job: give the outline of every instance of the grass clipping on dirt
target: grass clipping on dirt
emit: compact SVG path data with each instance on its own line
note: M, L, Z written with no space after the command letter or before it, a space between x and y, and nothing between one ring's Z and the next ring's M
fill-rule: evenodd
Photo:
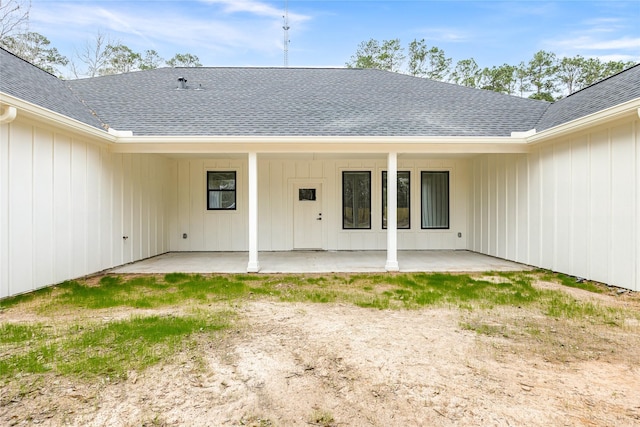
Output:
M533 285L534 280L545 280L583 288L590 292L603 292L607 288L589 283L577 284L573 278L542 272L513 272L509 273L457 274L440 274L284 275L194 275L176 273L159 276L103 276L99 278L66 282L57 286L0 301L0 311L19 310L32 314L27 321L0 323L0 381L5 385L20 377L53 374L78 377L89 381L106 378L112 380L124 379L131 371L140 371L156 363L168 362L179 352L198 345L201 340L215 340L220 333L234 324L237 307L244 302L261 298L285 302L326 303L347 303L368 309L391 310L410 310L428 307L444 307L461 311L461 328L487 335L514 339L549 355L551 347L558 361L569 357L574 349L587 348L586 357L595 357L607 349L605 338L600 345L593 332L626 327L630 318L636 326L640 317L637 310L609 306L589 300L579 300L560 290L542 289ZM587 326L591 326L590 334L580 333ZM162 310L171 307L179 310Z

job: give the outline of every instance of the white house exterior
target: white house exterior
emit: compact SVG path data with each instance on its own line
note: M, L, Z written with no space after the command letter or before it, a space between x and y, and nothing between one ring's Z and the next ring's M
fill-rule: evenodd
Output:
M552 104L375 70L260 68L214 68L162 69L64 82L0 49L0 299L166 252L179 251L248 251L247 272L260 270L259 251L324 250L387 250L386 270L398 271L398 250L451 249L469 250L635 290L640 289L640 65L630 69ZM383 177L402 184L384 187Z

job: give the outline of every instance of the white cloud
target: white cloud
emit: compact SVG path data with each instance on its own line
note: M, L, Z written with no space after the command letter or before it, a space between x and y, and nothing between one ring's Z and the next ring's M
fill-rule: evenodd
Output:
M585 49L590 47L591 49L600 50L619 49L628 50L626 49L635 50L640 52L640 37L637 38L623 37L618 39L612 40L606 40L595 42L589 45L584 45Z
M597 18L585 20L583 23L588 29L589 32L598 32L609 33L619 31L625 29L625 21L619 18L605 17L600 17L602 18Z
M194 13L193 8L182 8L179 2L165 2L162 7L145 2L109 2L107 8L104 2L89 3L64 1L60 2L34 2L31 17L32 30L47 35L57 45L66 43L74 45L63 54L70 56L88 40L92 39L100 31L135 50L155 49L163 55L170 57L177 52L188 52L196 54L202 59L213 52L231 54L233 50L271 55L276 54L282 49L282 15L283 11L261 2L249 0L234 1L218 0L205 0L200 2L199 11ZM308 15L290 14L290 20L296 22L310 20Z
M418 30L419 35L420 33L420 38L425 38L428 44L434 44L434 42L464 42L470 39L468 32L463 31L456 28L444 28L430 28Z
M610 60L637 61L640 56L640 33L636 18L632 16L625 17L621 16L601 16L577 22L572 31L564 36L553 39L548 39L543 42L547 47L553 50L562 50L565 56L572 56L578 54L589 57L596 57L603 60Z
M284 8L277 8L267 3L251 0L202 0L203 3L212 4L216 4L224 6L223 11L229 14L242 13L246 13L255 15L282 19L284 12ZM310 17L305 15L289 12L289 19L300 22L310 19Z
M609 54L605 55L590 55L589 57L597 58L604 62L613 61L632 62L636 62L640 61L640 56L627 55L617 54Z
M634 38L625 36L615 39L600 39L590 36L580 36L578 37L561 40L547 40L546 44L551 47L560 48L567 50L579 51L598 50L635 50L640 52L640 37Z

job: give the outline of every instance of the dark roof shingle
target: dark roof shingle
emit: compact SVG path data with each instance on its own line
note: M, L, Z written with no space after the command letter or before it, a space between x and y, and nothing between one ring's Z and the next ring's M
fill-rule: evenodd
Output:
M101 123L88 107L75 97L63 81L25 61L0 47L0 91L4 92L29 102L95 127L101 128Z
M432 80L372 69L282 68L166 68L68 81L61 80L0 48L0 90L100 129L109 127L122 131L132 131L134 135L167 136L345 136L504 137L536 128L538 132L636 98L640 97L640 64L551 104ZM187 79L187 89L178 89L180 76Z
M104 122L117 130L129 130L138 135L300 136L509 136L512 131L525 131L532 128L549 104L542 102L425 79L372 69L247 68L163 68L154 70L71 81L68 85L89 105L97 111ZM188 90L177 89L179 77L187 78Z
M536 126L538 132L597 112L640 97L640 64L630 68L561 99L550 105Z

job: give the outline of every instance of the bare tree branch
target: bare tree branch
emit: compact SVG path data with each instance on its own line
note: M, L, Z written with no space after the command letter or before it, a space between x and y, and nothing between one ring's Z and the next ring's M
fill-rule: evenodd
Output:
M0 42L7 37L25 32L26 32L28 27L29 15L31 7L31 0L0 0Z
M81 51L76 52L76 57L86 68L86 72L81 72L79 66L74 62L72 62L72 70L76 77L86 76L93 77L100 75L100 71L105 68L112 54L112 46L118 45L118 42L112 42L107 35L99 31L96 35L93 40L86 41L84 46Z

